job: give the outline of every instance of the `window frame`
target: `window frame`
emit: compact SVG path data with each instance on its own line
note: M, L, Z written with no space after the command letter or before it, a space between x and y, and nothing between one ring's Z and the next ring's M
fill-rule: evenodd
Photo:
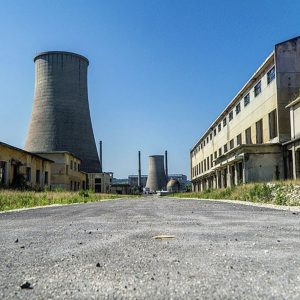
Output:
M235 112L237 116L241 111L241 107L240 102L236 104L238 105L235 106Z
M250 93L248 93L244 96L243 100L244 98L244 107L248 106L250 103Z
M254 97L257 97L260 93L261 95L262 89L261 84L261 80L260 79L254 87Z
M267 73L267 84L269 85L276 77L275 66L273 66ZM270 77L270 74L272 74L272 77Z

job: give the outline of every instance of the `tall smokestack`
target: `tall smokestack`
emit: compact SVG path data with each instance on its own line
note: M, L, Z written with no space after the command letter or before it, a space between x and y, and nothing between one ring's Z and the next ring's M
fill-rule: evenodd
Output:
M169 179L168 178L168 154L166 150L165 153L165 169L166 177L167 183Z
M87 58L74 53L59 51L42 52L34 58L35 66L35 86L33 107L29 129L25 145L26 150L32 152L41 152L68 151L81 158L81 170L90 173L98 173L100 170L100 164L93 132L89 108L88 97L87 74L89 62Z
M166 188L167 183L166 180L166 176L164 166L164 156L162 155L152 155L154 156L149 156L149 160L148 175L146 187L149 188L150 192L154 192L159 191Z
M102 141L100 141L99 146L99 152L100 166L100 173L104 172L103 171L103 167L102 154Z
M140 191L142 186L141 181L141 153L142 152L138 151L138 187Z

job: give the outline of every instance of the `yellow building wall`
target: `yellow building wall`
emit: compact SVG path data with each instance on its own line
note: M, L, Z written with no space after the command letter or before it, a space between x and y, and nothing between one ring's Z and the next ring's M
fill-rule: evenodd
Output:
M26 178L26 169L27 167L31 168L31 176L30 180L26 182L29 187L36 188L43 188L51 185L51 162L25 152L21 150L11 148L4 145L0 145L0 161L6 162L6 168L7 166L5 185L9 186L13 183L14 173L14 161L19 165L18 169L18 173L22 175ZM40 169L40 183L36 183L36 171ZM45 184L45 172L48 172L48 184Z
M80 171L81 160L76 157L68 152L52 152L48 153L38 153L42 156L54 161L52 165L52 171L51 184L53 189L78 190L86 188L86 183L87 179L86 177L86 173Z

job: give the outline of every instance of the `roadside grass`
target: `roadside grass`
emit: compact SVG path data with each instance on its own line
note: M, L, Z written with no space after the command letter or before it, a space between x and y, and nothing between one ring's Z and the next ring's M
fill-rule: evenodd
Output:
M95 202L105 200L110 200L118 198L125 198L132 197L132 195L101 194L90 191L66 192L68 191L45 191L41 192L29 191L5 190L0 190L0 211L3 211L21 208L26 208L56 204L69 204L80 203Z
M254 183L241 185L223 189L208 189L204 191L200 192L180 193L168 195L171 196L181 198L217 199L239 200L243 201L247 201L259 203L266 203L279 205L296 206L300 206L300 181L276 181L268 183Z

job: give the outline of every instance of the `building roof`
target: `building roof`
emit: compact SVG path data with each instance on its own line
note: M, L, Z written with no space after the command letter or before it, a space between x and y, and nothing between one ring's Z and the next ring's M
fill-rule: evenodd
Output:
M297 98L289 103L286 107L287 108L289 108L296 105L296 104L300 103L300 97Z
M37 151L39 152L31 152L37 154L37 155L42 154L68 154L81 161L81 159L77 156L72 153L73 152L65 151L41 151L43 152Z
M5 143L4 142L0 142L0 145L4 146L8 148L22 152L22 153L30 155L46 161L48 161L52 163L54 163L54 161L47 158L45 158L41 156L36 153L29 152L27 151L16 147Z

